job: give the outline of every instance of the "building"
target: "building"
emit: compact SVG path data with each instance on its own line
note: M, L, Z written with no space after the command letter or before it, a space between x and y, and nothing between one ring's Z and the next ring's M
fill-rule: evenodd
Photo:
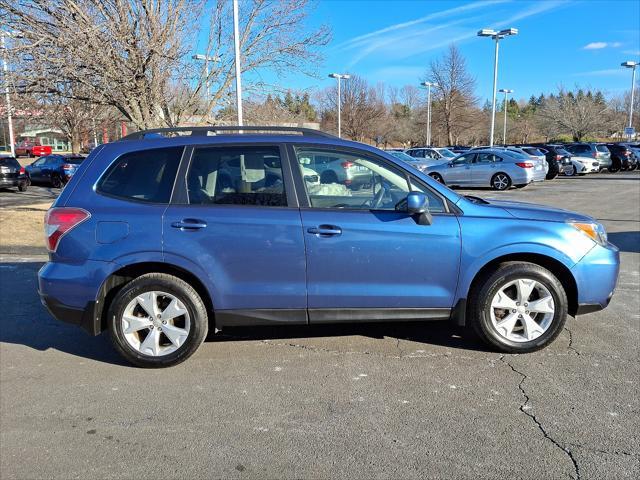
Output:
M66 135L61 131L56 129L43 127L42 129L27 130L18 135L17 142L19 143L26 140L33 141L42 145L47 145L51 146L53 152L66 152L71 150L71 145Z

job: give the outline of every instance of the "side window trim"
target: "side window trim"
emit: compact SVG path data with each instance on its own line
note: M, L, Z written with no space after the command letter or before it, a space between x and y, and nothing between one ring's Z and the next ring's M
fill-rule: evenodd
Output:
M287 145L279 142L254 142L250 143L244 142L232 143L214 143L192 144L186 146L176 178L176 183L171 201L171 205L192 206L201 206L204 204L190 204L188 193L188 176L196 149L201 148L211 149L216 148L268 147L278 148L280 154L280 158L286 199L288 205L279 207L271 206L267 208L298 208L297 190L294 185L290 164ZM223 204L210 204L209 207L218 207L241 206L243 205ZM246 205L244 206L265 207L260 205Z
M345 209L335 208L313 207L310 202L298 164L296 151L296 147L314 149L329 150L351 154L362 155L363 153L384 164L401 171L408 183L408 188L412 191L414 181L442 201L445 212L432 212L432 215L448 215L455 214L452 210L449 201L426 183L403 168L374 153L353 148L322 144L310 143L298 144L300 143L288 143L287 147L289 162L292 172L299 204L299 208L318 210L327 210L357 212L371 212L372 210Z

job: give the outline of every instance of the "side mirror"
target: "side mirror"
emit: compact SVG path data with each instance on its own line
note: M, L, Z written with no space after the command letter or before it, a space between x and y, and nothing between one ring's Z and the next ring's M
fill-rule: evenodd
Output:
M401 211L405 211L414 218L419 225L430 225L432 222L432 217L428 209L429 203L428 198L424 193L418 192L410 192L405 199L398 204L397 209Z

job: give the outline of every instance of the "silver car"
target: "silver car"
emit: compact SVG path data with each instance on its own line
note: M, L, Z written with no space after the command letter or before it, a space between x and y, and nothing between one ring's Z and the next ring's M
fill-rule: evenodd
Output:
M456 154L446 148L434 147L416 147L405 150L405 153L413 157L420 159L424 159L428 161L445 161L450 160L456 157Z
M440 162L427 161L424 159L413 157L401 151L390 149L386 150L386 152L395 157L411 165L419 170L424 172L428 167L435 164Z
M512 186L521 188L534 181L544 181L546 175L543 165L533 161L527 156L520 153L501 149L483 149L470 151L455 158L449 162L429 167L426 171L431 177L440 182L450 186L491 187L497 190L505 190Z
M566 145L563 147L574 156L579 157L586 157L598 162L599 169L607 169L613 173L611 154L606 145L600 143L590 142L585 142L583 143L575 143ZM574 164L578 170L577 173L580 173L579 167ZM590 173L586 171L582 173Z

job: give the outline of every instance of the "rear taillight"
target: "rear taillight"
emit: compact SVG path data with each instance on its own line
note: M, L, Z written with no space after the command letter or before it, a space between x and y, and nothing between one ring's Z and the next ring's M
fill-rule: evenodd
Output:
M89 218L90 218L90 213L83 209L77 208L71 208L62 207L58 208L52 208L48 210L45 219L45 234L48 251L55 252L62 237L68 232Z
M556 160L559 161L562 159L562 155L556 155Z
M74 165L70 164L63 164L62 167L64 170L70 170L74 168Z
M345 161L346 162L342 162L341 165L344 169L346 169L350 168L354 166L354 164L353 162Z
M592 154L593 158L597 158L597 153L595 152Z
M627 156L631 155L630 154L630 152L628 151L624 151L624 155Z
M27 172L26 171L24 167L21 167L19 171L20 176L21 175L23 175Z
M533 163L527 162L520 162L516 163L516 165L522 168L532 168L534 167Z

